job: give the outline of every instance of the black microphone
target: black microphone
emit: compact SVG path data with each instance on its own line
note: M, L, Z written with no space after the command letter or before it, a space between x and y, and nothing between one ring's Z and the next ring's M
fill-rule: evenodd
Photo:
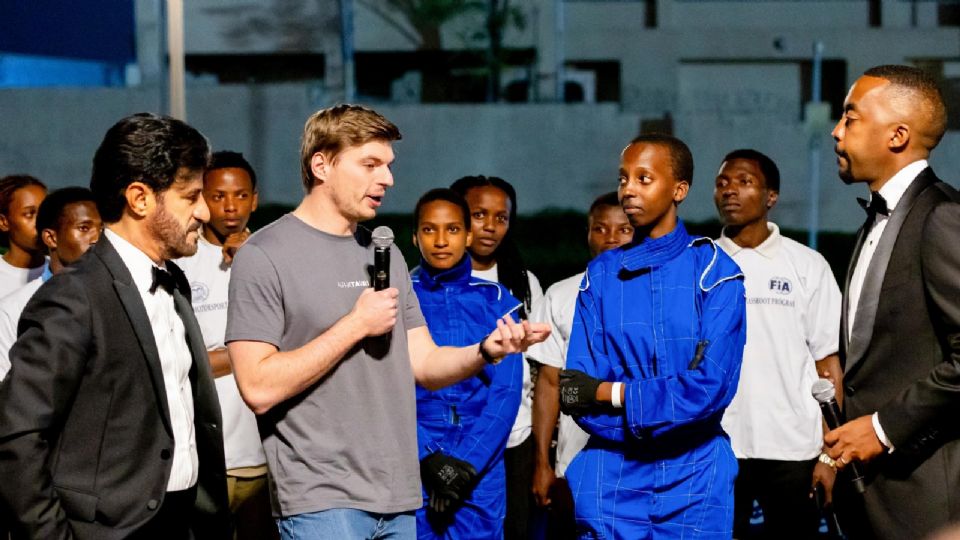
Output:
M394 241L394 233L388 226L377 226L372 233L372 241L375 247L374 253L373 287L376 292L390 287L389 273L390 271L390 254L391 246Z
M835 388L831 381L824 379L817 379L812 386L811 391L814 398L818 401L825 421L828 427L832 430L837 428L842 425L840 412L838 404L835 398ZM861 494L865 492L866 488L863 476L860 471L857 460L853 460L846 464L852 475L852 481L855 489Z

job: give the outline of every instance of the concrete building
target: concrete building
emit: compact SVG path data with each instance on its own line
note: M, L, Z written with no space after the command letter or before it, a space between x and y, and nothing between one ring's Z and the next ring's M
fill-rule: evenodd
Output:
M828 124L817 126L811 138L804 120L804 104L811 99L813 43L824 44L823 96L832 106L834 121L849 84L868 66L886 63L914 63L941 75L953 106L960 83L960 11L955 3L893 0L777 1L681 0L597 1L515 0L512 4L526 24L507 28L503 40L512 60L503 70L504 93L529 103L433 103L424 86L433 59L453 62L485 44L476 34L483 26L483 13L467 13L441 26L438 51L424 52L416 31L390 8L387 0L353 0L357 82L360 98L398 123L405 136L397 148L397 187L387 196L386 211L407 212L422 192L466 174L500 175L517 185L522 213L553 207L584 209L597 193L615 188L618 151L639 129L670 129L691 145L697 164L694 188L682 211L688 220L713 219L712 185L719 159L732 148L753 147L771 155L781 167L784 183L775 219L787 227L806 227L809 213L810 145L819 144L821 230L853 231L863 221L853 199L863 188L842 186L837 178ZM185 6L188 120L206 133L215 147L244 151L261 171L265 201L293 203L300 197L296 143L304 120L313 111L343 98L339 2L332 0L189 0ZM160 109L161 49L158 0L136 0L137 84L125 89L0 89L0 172L31 172L55 185L86 182L91 154L106 127L125 113ZM934 165L948 181L960 167L960 138L951 130L935 154ZM556 68L561 64L586 102L566 105L557 101ZM454 78L483 72L481 66L467 62L439 82L454 85Z

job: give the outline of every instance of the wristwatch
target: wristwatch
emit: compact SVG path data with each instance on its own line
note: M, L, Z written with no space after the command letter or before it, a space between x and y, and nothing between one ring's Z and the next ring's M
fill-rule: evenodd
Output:
M492 365L497 365L502 361L504 357L497 358L491 355L484 347L485 342L490 335L490 333L479 342L478 347L480 355L484 359L487 364Z

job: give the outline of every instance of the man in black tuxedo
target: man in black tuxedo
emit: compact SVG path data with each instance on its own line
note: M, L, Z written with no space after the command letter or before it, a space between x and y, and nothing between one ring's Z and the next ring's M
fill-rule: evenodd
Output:
M227 538L229 531L220 410L204 344L191 308L190 289L182 272L168 260L196 252L199 226L210 216L201 194L203 173L209 159L209 144L199 132L179 120L147 114L126 117L109 129L94 158L91 187L106 228L98 243L69 269L49 279L25 307L18 326L18 339L10 351L11 371L0 387L0 500L15 514L14 538L52 539L189 538Z
M834 129L840 176L846 183L866 182L871 192L870 201L862 201L869 217L858 235L844 290L841 330L841 360L844 365L844 412L848 422L824 436L827 452L841 470L856 459L868 485L864 495L856 495L841 475L836 488L848 487L846 497L839 497L838 509L852 538L921 538L950 521L960 519L960 291L960 195L936 177L925 161L945 132L946 114L942 97L935 83L919 69L902 66L881 66L870 69L855 82L846 99L844 114Z

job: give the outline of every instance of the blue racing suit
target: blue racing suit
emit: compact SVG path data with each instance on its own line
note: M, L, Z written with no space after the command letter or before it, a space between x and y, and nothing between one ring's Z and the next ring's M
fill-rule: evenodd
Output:
M624 382L623 408L577 417L578 424L591 435L588 444L573 461L565 473L574 496L576 518L581 539L602 538L632 540L656 538L728 538L732 537L733 489L738 465L720 422L725 407L731 402L737 387L745 338L745 294L741 269L709 239L689 236L681 220L672 233L606 252L592 261L581 285L566 364L568 369L579 370L603 381Z
M479 479L471 493L450 519L438 520L423 507L417 511L417 538L476 539L502 538L505 509L505 480L503 452L520 405L523 361L520 354L506 356L498 365L488 365L475 376L437 391L430 391L416 385L419 459L438 451L468 462L478 471ZM502 285L471 276L471 259L467 255L454 267L444 272L430 268L423 262L411 275L414 289L433 340L440 346L462 346L477 343L496 327L497 320L520 304Z

